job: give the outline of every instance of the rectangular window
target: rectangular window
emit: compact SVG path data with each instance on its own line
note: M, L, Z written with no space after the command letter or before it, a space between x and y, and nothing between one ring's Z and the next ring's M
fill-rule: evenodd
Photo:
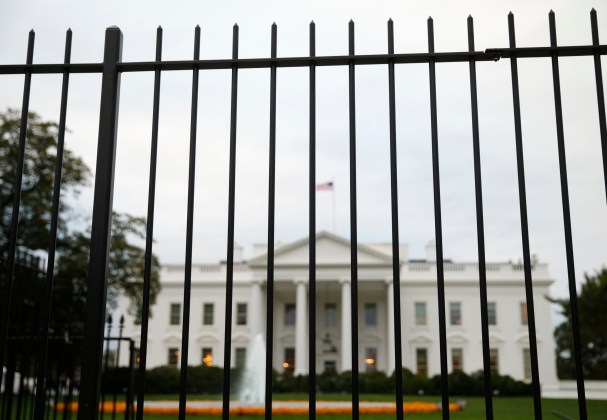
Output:
M461 325L462 323L461 308L461 303L459 302L450 302L450 324L453 325Z
M237 307L236 322L237 325L247 325L247 304L245 303L237 303Z
M490 351L490 369L492 374L499 374L499 353L497 348L491 348Z
M290 348L285 348L284 354L284 358L283 367L285 372L289 372L292 373L294 372L295 364L295 348L294 348L288 347Z
M212 348L203 348L202 351L202 364L209 367L213 366L213 353Z
M375 347L368 347L366 348L365 349L365 360L364 358L365 368L367 373L377 371L377 348Z
M213 325L214 323L214 304L212 303L204 303L203 306L203 325Z
M418 375L421 375L427 377L428 372L427 357L427 349L423 348L417 348L416 351L416 371Z
M324 371L327 372L331 372L335 373L337 370L337 364L335 360L325 360L324 363Z
M426 307L426 303L424 302L415 302L415 325L426 325L427 323Z
M452 348L452 370L455 371L463 371L463 349L461 348Z
M235 366L238 368L244 368L246 365L246 348L242 347L237 347L235 350Z
M496 302L489 302L487 303L488 317L488 324L491 325L497 325L497 323Z
M286 303L285 306L285 326L295 326L296 320L296 307L294 303Z
M531 359L530 354L530 350L529 348L525 348L524 350L523 348L523 367L524 379L529 380L532 378Z
M528 319L527 306L526 302L521 302L520 304L520 308L521 324L524 325L528 325Z
M177 348L169 348L168 351L168 365L172 367L177 367L177 366L179 362L179 349Z
M170 306L170 325L180 325L181 323L181 304L177 303L171 303Z
M365 303L364 308L364 316L365 326L377 326L377 304L375 303Z
M324 321L325 327L333 327L337 326L337 305L334 303L326 303L325 306Z

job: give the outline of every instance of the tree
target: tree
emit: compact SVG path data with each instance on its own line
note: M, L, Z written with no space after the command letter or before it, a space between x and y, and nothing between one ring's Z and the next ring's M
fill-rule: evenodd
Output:
M53 300L53 330L62 329L68 324L72 323L71 333L80 330L83 326L74 327L74 320L82 320L85 306L90 242L90 232L68 221L76 220L89 221L71 204L82 188L90 185L91 172L83 160L65 148L64 153L57 241L57 255L55 267L55 290ZM58 129L57 123L44 120L36 113L29 113L18 233L18 247L31 251L47 251L48 247ZM116 212L113 216L108 285L108 301L110 305L114 304L119 293L125 294L131 301L130 313L140 313L144 266L144 250L132 242L145 238L146 219ZM0 115L0 257L5 257L7 252L12 210L14 177L16 169L18 141L20 126L20 115L18 111L10 109ZM159 290L159 263L157 257L152 257L151 293L150 297L152 304Z
M31 250L46 250L48 246L49 227L50 223L57 144L58 124L54 122L44 121L36 113L30 113L28 117L19 225L18 245ZM0 251L3 255L7 251L12 211L14 178L16 170L20 123L20 112L9 109L4 113L0 113ZM75 156L68 150L64 150L62 182L63 197L70 194L78 194L80 188L89 185L90 170L80 158ZM74 214L64 198L61 202L58 224L58 242L63 243L69 235L67 222Z
M601 270L593 275L585 275L585 282L582 286L577 298L579 319L583 370L585 379L607 379L607 310L607 268ZM551 302L558 304L561 308L560 312L566 319L563 323L556 327L554 334L557 348L557 373L560 379L575 379L575 364L573 354L573 344L571 314L571 305L569 299L550 299Z

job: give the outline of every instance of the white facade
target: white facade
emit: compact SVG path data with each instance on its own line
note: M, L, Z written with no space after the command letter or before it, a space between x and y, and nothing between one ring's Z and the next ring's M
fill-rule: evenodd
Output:
M327 231L317 234L316 357L318 374L326 369L351 370L351 355L350 242ZM394 343L391 244L360 244L358 248L358 296L359 368L361 372L377 369L391 373L394 369ZM287 245L277 246L275 253L274 332L274 368L280 371L288 369L297 374L308 372L308 238ZM401 311L403 366L415 372L424 372L430 376L440 373L435 251L432 243L426 249L426 260L409 260L407 245L400 245ZM525 322L523 265L510 263L487 263L487 275L492 363L497 371L519 380L530 380L530 366L524 360L529 348L528 327ZM478 264L444 261L449 372L455 367L471 372L483 369L482 352ZM223 366L226 264L193 265L188 365L207 363ZM258 244L250 261L242 261L240 248L235 250L231 365L243 364L255 334L265 335L266 309L267 247ZM148 368L171 364L179 365L182 325L184 266L166 265L160 270L161 288L149 325ZM540 376L543 391L558 388L550 305L546 299L551 281L546 264L537 263L532 270ZM124 334L139 341L140 329L132 316L127 316ZM129 303L122 301L119 310L124 314Z

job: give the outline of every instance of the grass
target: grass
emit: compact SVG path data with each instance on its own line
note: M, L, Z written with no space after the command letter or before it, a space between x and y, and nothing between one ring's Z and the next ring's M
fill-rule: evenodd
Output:
M493 400L494 408L495 419L522 420L532 419L534 415L533 402L532 397L495 397ZM542 410L543 418L548 419L570 418L575 419L579 418L577 400L571 399L542 399ZM451 419L485 420L485 408L484 397L450 397L450 401L465 400L467 405L464 411L451 413ZM588 419L599 420L607 420L607 401L587 400ZM350 394L318 394L318 400L331 401L350 401ZM363 394L360 401L394 401L394 397L390 395L378 394ZM441 413L425 413L423 414L405 414L406 419L417 420L441 419ZM307 394L273 394L274 400L307 400ZM440 401L440 396L405 396L405 401L427 401L436 402ZM220 400L222 395L189 395L188 400ZM363 414L360 419L373 420L384 420L393 419L395 415L378 415ZM145 400L178 400L178 395L148 395ZM318 419L337 420L351 419L351 414L345 415L317 415ZM298 415L276 415L272 418L279 420L302 420L306 416ZM192 420L216 420L220 417L214 416L189 415L185 418ZM172 416L145 414L145 420L168 420ZM242 416L236 417L240 420L261 420L261 416ZM111 415L104 418L110 419ZM567 417L559 417L558 414Z
M531 397L497 397L493 399L494 413L496 419L523 420L534 418L533 401ZM569 399L542 399L542 409L543 419L578 418L577 400ZM449 401L466 400L466 407L464 411L451 413L451 419L463 419L478 420L485 419L485 406L483 397L451 397ZM607 420L607 401L587 400L588 418L594 420ZM378 394L361 394L361 401L394 401L394 397L390 395ZM406 420L432 420L441 418L440 413L431 413L427 414L405 414ZM351 396L347 394L318 394L318 400L349 401ZM274 394L274 400L307 400L307 394ZM440 401L440 396L405 396L405 401ZM221 395L188 395L189 400L221 400ZM145 400L178 400L178 395L147 395ZM360 419L371 420L386 420L393 419L395 415L371 415L363 414ZM344 415L317 415L318 419L333 420L342 420L351 419L351 414ZM145 414L145 420L168 420L176 416L169 415ZM279 420L302 420L307 417L300 415L276 415L272 418ZM189 415L185 417L190 420L217 420L221 417L214 416ZM238 420L261 420L261 416L242 416L237 416ZM111 413L106 413L103 419L108 420L112 418ZM113 397L107 396L105 401L111 401ZM557 413L567 417L559 417ZM115 418L123 418L118 414ZM72 419L76 417L74 412Z

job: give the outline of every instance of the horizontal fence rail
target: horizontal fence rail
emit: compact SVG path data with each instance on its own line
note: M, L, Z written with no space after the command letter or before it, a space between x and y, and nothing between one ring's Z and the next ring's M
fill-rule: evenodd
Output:
M483 369L486 418L493 419L476 63L510 59L518 189L535 419L542 419L517 60L526 58L551 58L574 351L580 418L587 419L578 317L559 73L559 57L594 57L603 169L607 186L607 139L601 56L607 55L607 45L600 45L596 12L591 10L592 45L557 46L554 12L549 14L550 47L516 47L514 15L508 15L509 47L475 51L473 19L468 17L468 52L434 52L434 20L428 19L428 53L394 53L394 22L388 21L387 54L356 55L354 45L354 22L348 23L348 55L316 56L315 22L310 23L309 57L277 57L277 24L271 26L270 58L238 58L238 25L233 28L232 59L200 59L200 28L194 30L194 58L191 60L162 61L162 27L157 30L155 61L122 62L122 34L118 27L107 28L103 63L71 63L71 31L68 31L64 64L33 64L34 32L30 32L26 64L0 64L0 75L24 74L25 78L10 240L0 326L0 360L14 366L15 348L10 332L18 224L32 74L63 74L58 152L51 220L49 259L45 278L44 316L39 331L36 368L35 419L44 419L51 375L47 368L54 257L60 197L61 161L65 134L69 74L103 73L83 360L78 419L87 420L99 417L101 373L108 364L111 321L105 338L104 325L106 324L107 263L108 264L119 95L121 72L155 72L136 419L143 419L162 71L192 71L186 247L185 246L184 300L181 355L179 419L186 419L190 303L199 81L200 70L231 70L231 115L230 115L226 296L222 414L224 419L230 418L238 70L268 68L270 75L268 189L267 320L265 419L272 419L275 181L276 181L276 81L278 68L309 67L309 311L308 348L309 375L309 418L316 418L316 68L329 66L348 66L351 277L343 288L351 296L349 351L344 360L349 360L352 370L352 418L359 419L358 258L355 72L358 65L387 65L389 102L391 225L392 226L393 279L390 279L390 302L395 318L388 323L395 332L390 351L396 370L396 419L403 419L400 259L399 257L395 64L428 64L439 325L442 419L448 419L447 346L438 131L436 66L441 63L469 63ZM129 341L130 369L133 370L135 343L130 338L117 339ZM1 414L8 419L11 413L10 398L4 398ZM128 397L127 419L133 408L131 392Z
M203 70L229 70L235 67L239 69L306 67L313 65L318 67L329 66L346 66L352 63L356 65L417 64L432 62L439 63L468 62L472 59L478 62L494 61L515 56L519 58L551 58L555 53L559 57L572 57L602 55L607 55L607 45L584 45L580 46L501 48L492 48L481 51L389 54L357 55L292 57L262 58L218 59L129 62L118 62L117 67L119 72L137 72L161 70L166 71L192 70L196 68ZM35 74L62 73L67 70L71 73L102 73L103 63L73 63L71 64L20 64L0 65L0 74L23 74L27 72Z

